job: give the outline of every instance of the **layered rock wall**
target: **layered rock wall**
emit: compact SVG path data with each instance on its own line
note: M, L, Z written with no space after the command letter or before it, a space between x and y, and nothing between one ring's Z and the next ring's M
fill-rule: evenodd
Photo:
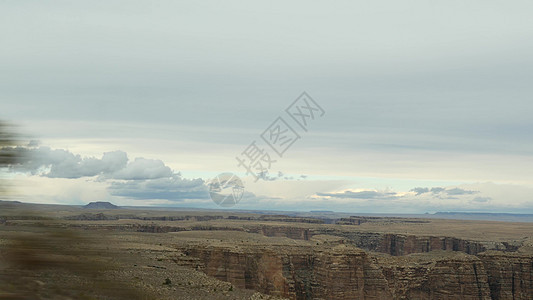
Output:
M201 264L200 269L207 274L220 280L229 281L238 287L252 289L266 293L296 299L387 299L393 296L388 292L387 283L382 273L370 260L365 252L352 247L342 247L333 249L326 249L314 250L308 247L301 247L254 250L237 250L224 247L194 247L186 250L187 255L199 258Z
M253 289L261 292L293 299L461 299L465 300L514 299L533 299L533 255L493 252L482 253L478 256L448 251L441 252L420 257L415 256L399 257L387 256L375 257L355 247L342 245L332 247L322 245L317 246L241 247L196 246L188 248L184 251L187 255L198 259L198 268L207 274L221 280L230 282L241 288Z

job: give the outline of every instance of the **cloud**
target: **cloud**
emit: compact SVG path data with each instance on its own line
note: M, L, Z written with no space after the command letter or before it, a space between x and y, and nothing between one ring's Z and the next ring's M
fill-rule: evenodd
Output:
M164 164L163 161L159 160L140 158L134 158L136 159L125 166L125 167L109 175L114 179L133 180L153 179L162 178L166 178L171 177L173 173L172 169Z
M316 193L309 197L307 202L299 204L302 206L317 208L328 208L329 210L376 213L418 213L442 211L485 211L497 208L501 208L503 201L499 201L493 200L492 195L486 192L482 186L470 185L462 186L449 186L438 188L434 191L440 193L433 193L431 187L418 187L404 190L376 189L346 189L345 186L334 192L328 192ZM451 193L463 193L455 196L448 195L446 191L451 191ZM293 205L293 207L298 207L298 205ZM462 191L454 190L457 188ZM481 195L472 195L479 193Z
M491 194L485 192L483 186L469 185L467 186L425 187L416 187L406 191L396 191L388 189L381 190L375 189L360 189L354 190L346 189L338 190L334 192L322 192L314 193L309 199L318 207L316 204L321 203L331 209L339 209L349 211L385 212L396 213L414 211L422 212L427 211L443 211L447 210L464 211L481 211L500 206L502 204L493 199Z
M111 173L116 172L123 169L123 168L128 167L127 162L128 162L128 158L126 153L122 151L114 151L112 152L107 152L103 154L101 161L102 173L106 174L107 173Z
M172 201L179 201L187 199L209 199L209 195L202 179L188 179L182 178L180 173L174 171L162 161L157 159L136 158L132 161L129 160L126 152L120 151L104 152L101 158L91 157L82 157L67 150L61 149L52 149L48 147L17 147L8 149L24 154L25 160L18 165L12 167L12 171L27 173L41 177L53 179L79 179L88 177L107 185L109 195L138 200L162 199Z
M411 188L410 192L413 192L418 196L425 194L430 192L435 195L440 194L444 194L448 196L469 195L479 193L479 191L475 191L462 189L456 187L447 189L447 188L438 187L430 188L417 187L412 189ZM457 198L449 197L450 198L456 199Z
M240 203L241 205L248 204L257 205L258 203L279 202L285 201L288 199L281 197L276 197L264 195L258 195L254 193L249 191L244 191L242 199Z
M458 188L451 188L453 189L449 189L445 190L445 193L449 195L469 195L479 193L479 191L474 191L466 190Z
M430 192L428 188L424 188L418 187L416 188L415 188L409 191L415 192L417 196L422 194Z
M165 165L163 161L154 159L136 158L132 161L129 160L126 152L120 151L104 152L102 158L88 157L82 157L67 150L61 149L52 149L48 147L28 148L20 147L12 148L23 154L26 159L19 165L12 167L16 171L28 172L34 175L38 175L51 178L68 178L72 179L77 178L98 176L102 180L112 179L123 180L141 180L173 177L174 173L171 168Z
M174 175L173 177L141 180L113 181L108 189L109 193L114 196L119 196L139 200L164 199L174 201L179 201L187 199L209 199L209 193L202 179L193 179L191 180L182 178L180 175Z
M30 140L30 143L29 141L27 146L30 147L36 147L40 145L42 143L38 140Z
M397 194L393 192L382 192L370 190L365 191L360 191L356 192L350 191L346 191L339 193L316 193L317 196L322 197L346 198L355 199L388 199L397 198Z
M261 172L258 177L262 180L267 181L287 180L295 180L295 177L293 176L288 176L282 172L280 171L278 171L276 175L270 176L268 172ZM298 176L300 177L296 177L296 180L300 180L305 179L309 176L303 175Z
M26 147L18 147L9 149L4 148L0 151L16 151L25 159L17 165L11 167L13 171L26 172L36 175L53 178L72 178L90 177L99 175L112 173L126 167L128 159L126 153L121 151L108 152L104 153L101 159L90 157L83 158L79 155L74 154L67 150L61 149L52 149L49 147L40 147L36 148Z
M441 192L445 191L445 188L439 187L433 187L435 188L431 188L431 192L434 194L437 194Z
M475 198L471 200L474 202L485 203L490 201L493 199L490 197L475 197Z

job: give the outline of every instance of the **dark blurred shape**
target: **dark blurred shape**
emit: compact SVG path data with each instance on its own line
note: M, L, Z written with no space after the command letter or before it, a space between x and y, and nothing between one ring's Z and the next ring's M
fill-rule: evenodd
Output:
M17 150L16 147L21 145L21 139L19 133L18 135L14 129L14 126L0 120L0 168L7 167L14 165L21 162L22 156L22 152Z
M8 194L8 189L9 185L4 172L9 168L11 168L23 162L28 152L23 146L23 141L20 134L15 130L15 126L6 122L0 120L0 198L6 198Z
M25 226L15 231L1 229L3 243L0 247L0 299L152 299L141 291L133 287L130 283L113 278L113 273L121 270L113 258L121 254L106 250L110 244L104 234L92 235L77 231L46 226L42 227Z
M5 176L8 172L31 160L31 150L39 146L39 142L34 140L27 142L12 124L0 120L0 299L153 299L140 290L132 287L130 283L113 279L113 274L121 270L112 257L117 257L121 254L108 251L110 243L102 234L92 235L82 231L74 231L38 223L13 227L7 224L7 220L44 220L49 219L38 210L33 210L16 201L1 201L9 196L9 176Z

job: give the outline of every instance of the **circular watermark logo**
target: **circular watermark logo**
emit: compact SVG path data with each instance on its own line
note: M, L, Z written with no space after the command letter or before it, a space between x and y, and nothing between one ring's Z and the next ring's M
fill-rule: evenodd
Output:
M210 195L211 199L218 205L222 207L230 207L234 206L242 199L244 192L244 186L242 180L236 175L232 173L222 173L217 176L208 182L207 185Z

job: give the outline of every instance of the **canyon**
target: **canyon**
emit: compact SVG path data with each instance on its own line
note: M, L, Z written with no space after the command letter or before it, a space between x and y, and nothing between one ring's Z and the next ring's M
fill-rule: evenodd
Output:
M96 254L96 261L109 258L118 268L99 272L109 282L121 282L121 286L129 286L153 293L158 296L141 296L137 293L139 299L278 299L533 299L533 223L500 222L355 216L323 219L315 217L302 217L231 212L129 210L125 209L95 210L72 208L41 210L30 214L18 206L5 206L0 215L0 250L5 260L0 262L0 280L11 281L14 268L20 273L29 272L21 266L13 265L12 261L28 261L28 258L6 259L6 253L27 253L27 246L21 251L10 251L8 245L18 245L10 241L15 237L47 233L57 237L56 230L64 230L82 238L72 243L59 242L65 249L52 243L54 251L65 251L89 237L99 241L84 244L83 249ZM45 287L55 284L40 277L37 281ZM34 250L38 252L47 247L36 245ZM50 253L39 255L32 253L31 258L38 256L49 257ZM84 276L74 273L64 278ZM45 274L61 272L54 269ZM73 256L69 251L64 257Z

